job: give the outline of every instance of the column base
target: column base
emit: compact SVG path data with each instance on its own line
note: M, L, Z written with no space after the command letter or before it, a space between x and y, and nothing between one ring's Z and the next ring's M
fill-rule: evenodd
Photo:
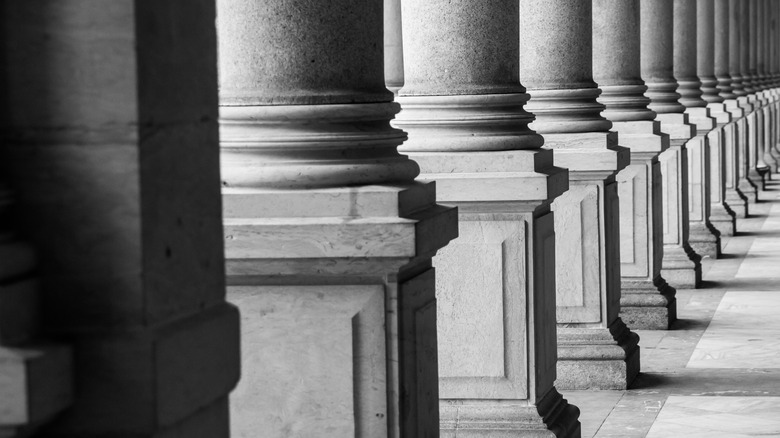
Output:
M710 224L717 230L721 237L729 237L734 235L736 231L736 219L737 215L726 202L722 203L715 203L711 204Z
M538 438L580 438L581 432L578 407L569 404L554 387L541 398L538 404L532 405L522 401L504 400L440 400L440 438L515 438L519 437Z
M737 218L747 218L749 214L749 204L747 196L738 188L733 189L727 188L726 191L726 202L735 214Z
M625 390L640 372L639 336L631 331L619 317L609 328L576 328L558 327L558 354L556 387L565 390Z
M746 203L756 203L758 199L758 186L753 179L760 181L758 174L756 173L752 179L748 177L744 177L740 179L737 189L744 197Z
M664 277L658 276L653 280L647 279L622 279L621 318L626 324L634 329L659 330L667 330L676 319L676 290L665 281Z
M693 289L700 286L702 277L701 256L695 252L690 246L664 245L664 251L661 271L661 275L676 288L689 289Z
M690 246L695 253L702 257L720 258L721 252L720 232L710 223L695 222L690 224L690 233L688 241Z

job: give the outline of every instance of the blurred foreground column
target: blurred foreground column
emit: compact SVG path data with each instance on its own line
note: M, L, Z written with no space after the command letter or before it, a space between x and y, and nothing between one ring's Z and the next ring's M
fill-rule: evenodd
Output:
M74 376L47 369L51 383L43 387L56 388L62 378L73 378L75 385L73 405L39 433L47 437L178 437L227 438L229 434L227 395L239 378L238 315L235 308L225 302L224 267L219 188L215 9L213 2L197 0L158 2L51 1L4 2L6 113L2 165L18 201L18 225L37 250L42 332L74 346Z
M231 398L232 437L434 437L439 427L436 318L433 254L458 234L455 208L436 205L435 184L414 182L419 166L395 150L407 136L388 124L400 108L383 82L383 0L338 0L324 3L307 0L219 0L218 4L222 186L229 300L238 305L242 314L242 380Z

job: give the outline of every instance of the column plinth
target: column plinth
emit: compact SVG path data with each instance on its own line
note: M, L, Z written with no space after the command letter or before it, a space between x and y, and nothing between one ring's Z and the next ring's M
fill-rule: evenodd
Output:
M458 206L459 237L432 260L439 277L436 285L439 364L440 433L442 437L523 435L567 437L579 437L578 409L565 401L556 389L555 284L555 221L550 204L569 188L567 171L555 166L552 151L541 149L543 138L527 127L534 117L524 109L529 97L518 78L518 39L520 12L516 1L452 2L441 0L402 1L405 78L398 99L403 109L392 124L409 132L409 139L399 150L413 158L421 167L420 181L436 180L438 200Z
M673 75L674 59L673 40L674 0L640 1L641 11L640 33L641 37L641 74L648 87L647 95L651 101L648 107L657 113L656 120L661 122L661 130L670 135L670 148L659 156L662 178L663 244L664 242L662 275L674 285L686 288L696 288L701 280L700 256L693 251L689 244L688 179L688 157L686 143L696 135L696 126L689 122L689 117L679 100L681 96L677 92L678 84ZM688 95L695 95L696 91L690 90Z
M319 436L324 428L338 436L403 437L434 435L439 429L436 302L432 256L457 235L456 209L436 204L435 184L414 181L420 167L396 150L407 135L389 124L400 108L386 88L383 73L383 3L379 0L362 2L336 1L332 2L224 0L218 2L222 192L228 297L242 312L242 379L231 397L231 432L234 437L288 436L290 429L303 436Z

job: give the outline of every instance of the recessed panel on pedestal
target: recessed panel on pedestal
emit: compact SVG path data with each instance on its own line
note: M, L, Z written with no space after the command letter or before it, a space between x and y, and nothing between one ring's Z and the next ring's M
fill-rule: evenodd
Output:
M651 244L647 218L649 203L649 196L647 183L649 169L647 165L638 164L627 167L618 174L616 178L618 182L618 196L620 200L620 239L621 275L625 277L645 277L649 276L648 267L648 252Z
M573 186L553 203L555 223L557 320L572 323L600 322L601 318L601 266L602 258L600 241L601 237L601 218L599 206L600 199L599 186L595 185Z
M434 265L437 269L437 285L440 397L444 399L462 398L479 399L527 399L526 332L526 260L525 256L526 226L524 221L462 220L460 224L460 237L452 242L434 258Z
M235 286L227 288L229 300L241 308L242 378L237 388L231 395L232 436L240 438L297 436L374 438L387 435L387 408L385 330L385 287L377 285L345 286Z

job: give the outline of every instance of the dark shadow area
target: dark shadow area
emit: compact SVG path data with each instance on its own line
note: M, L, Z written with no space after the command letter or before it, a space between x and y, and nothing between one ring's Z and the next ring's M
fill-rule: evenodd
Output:
M648 373L640 372L633 382L630 384L628 389L632 390L651 389L655 389L669 385L671 381L669 377L663 374L655 373Z
M743 254L725 253L721 253L717 260L727 260L740 258L746 256Z
M778 271L778 278L766 277L768 278L757 278L733 279L724 284L720 287L729 291L730 292L751 291L776 291L778 282L780 278L780 268Z
M703 330L707 328L709 324L709 320L682 319L678 319L671 324L670 330Z
M736 237L748 237L752 236L755 237L780 237L780 230L771 230L765 231L757 230L755 231L737 231L735 234Z
M700 287L702 289L720 289L725 288L727 284L724 282L708 280L702 280Z

